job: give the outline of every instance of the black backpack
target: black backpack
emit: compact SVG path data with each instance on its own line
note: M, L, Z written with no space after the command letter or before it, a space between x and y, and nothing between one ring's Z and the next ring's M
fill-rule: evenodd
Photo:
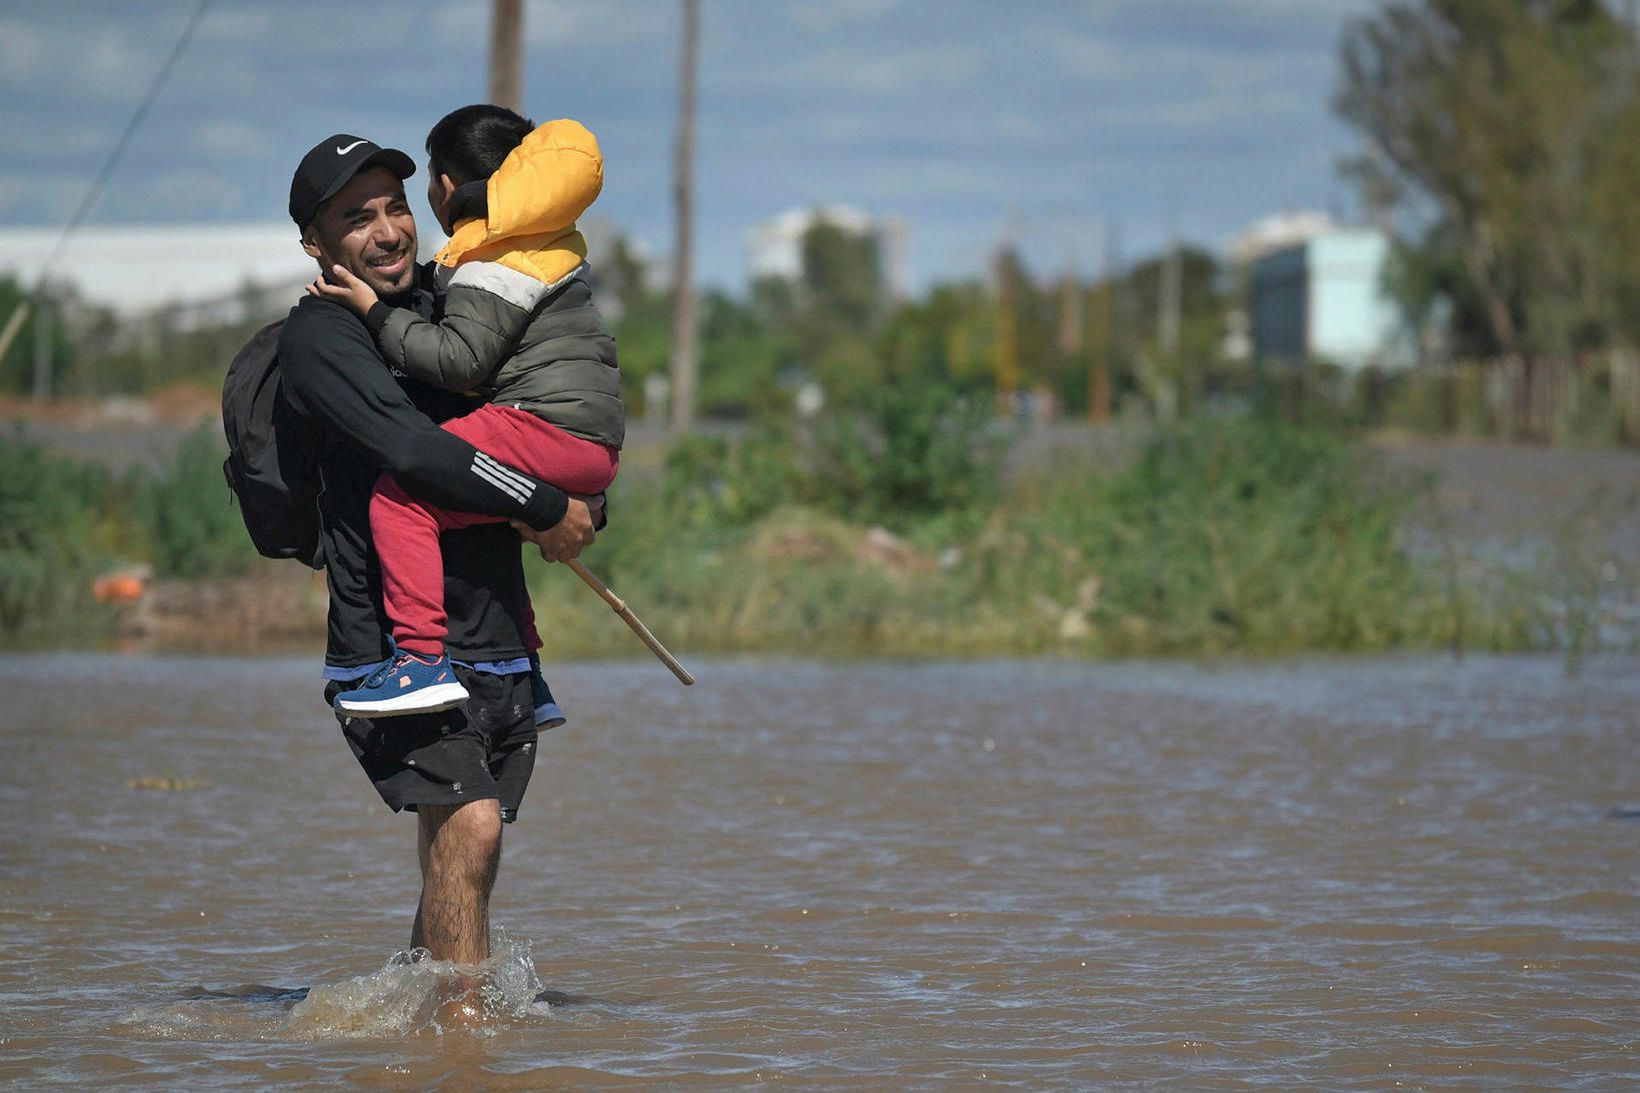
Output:
M260 329L234 358L229 366L222 392L222 418L230 455L224 463L225 477L238 502L246 527L259 554L272 558L295 558L316 569L323 567L319 544L319 429L293 411L282 395L277 350L282 319Z

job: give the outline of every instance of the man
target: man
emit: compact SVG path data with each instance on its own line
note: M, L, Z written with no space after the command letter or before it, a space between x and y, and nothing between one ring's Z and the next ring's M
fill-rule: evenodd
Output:
M476 408L479 402L395 377L385 365L363 320L338 302L310 296L293 308L280 333L279 356L284 396L321 431L321 543L330 594L326 664L326 701L376 672L390 656L379 571L370 540L368 505L375 480L386 470L414 495L450 508L509 518L520 531L496 523L450 533L443 540L450 655L471 699L460 708L382 721L338 715L345 737L365 772L390 808L416 811L423 886L411 940L438 959L473 965L489 956L488 902L500 859L502 823L513 820L532 772L537 734L521 625L527 610L518 534L535 543L548 560L571 560L591 541L601 502L572 497L488 457L434 424ZM408 155L344 133L319 143L303 158L291 182L290 209L305 250L325 272L338 264L371 286L385 303L433 312L430 272L416 266L416 228L402 184L416 169Z

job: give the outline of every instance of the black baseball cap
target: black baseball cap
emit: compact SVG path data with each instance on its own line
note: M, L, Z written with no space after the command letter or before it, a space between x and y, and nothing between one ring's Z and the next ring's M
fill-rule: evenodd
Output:
M299 229L304 230L312 221L321 205L339 191L361 170L377 166L388 167L402 180L412 176L416 169L414 161L402 151L382 148L371 141L348 134L335 134L313 147L303 158L294 173L290 189L289 212Z

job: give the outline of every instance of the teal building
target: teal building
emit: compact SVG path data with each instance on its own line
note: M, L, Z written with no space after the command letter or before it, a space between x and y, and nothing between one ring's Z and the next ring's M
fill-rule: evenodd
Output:
M1399 368L1417 363L1417 340L1399 308L1385 290L1383 281L1391 244L1383 233L1373 229L1333 228L1318 233L1299 243L1270 252L1255 260L1250 269L1248 309L1253 355L1264 360L1328 363L1351 369L1373 366Z

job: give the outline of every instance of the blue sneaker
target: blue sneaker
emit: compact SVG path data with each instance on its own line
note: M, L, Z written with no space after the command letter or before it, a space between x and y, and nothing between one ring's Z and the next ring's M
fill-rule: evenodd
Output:
M535 720L538 729L544 731L565 725L567 719L555 699L542 674L538 655L532 652L529 657L531 672L531 683Z
M468 693L456 678L447 654L431 660L409 652L401 652L395 647L389 660L355 689L338 694L334 702L337 709L350 714L375 717L389 717L440 711L459 705L468 699Z

